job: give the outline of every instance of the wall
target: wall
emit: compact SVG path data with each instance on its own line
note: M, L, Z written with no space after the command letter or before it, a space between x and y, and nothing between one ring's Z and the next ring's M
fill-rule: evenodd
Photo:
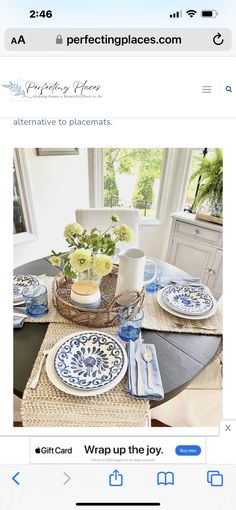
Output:
M189 171L191 159L191 149L179 148L166 150L165 172L160 191L160 200L158 214L158 220L146 223L142 222L140 241L141 247L146 253L149 256L160 259L165 260L167 251L171 226L171 214L182 210L186 192L186 188L189 176Z
M36 149L25 149L24 152L30 187L32 196L37 232L36 239L25 243L17 244L14 247L14 268L27 262L49 255L52 249L56 251L64 250L66 247L63 237L64 226L75 221L75 209L79 207L89 207L88 170L87 149L80 149L80 155L62 156L36 156Z
M63 250L67 247L63 239L63 229L66 224L75 221L74 210L79 207L89 207L88 166L88 149L80 149L80 156L48 156L40 157L36 155L35 149L26 149L25 154L37 226L37 240L15 245L14 263L15 267L27 262L50 254L52 247L55 251ZM158 220L143 222L141 226L140 245L147 255L165 260L171 224L171 213L181 210L185 195L192 150L179 148L177 149L168 149L164 178L160 192L162 199L160 203ZM93 191L94 197L99 194L96 182ZM92 163L94 168L94 160Z

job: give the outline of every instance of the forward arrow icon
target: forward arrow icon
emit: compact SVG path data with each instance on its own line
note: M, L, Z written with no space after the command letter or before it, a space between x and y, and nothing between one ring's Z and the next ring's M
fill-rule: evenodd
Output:
M63 473L66 478L65 482L64 480L64 485L66 485L71 479L71 477L65 472Z

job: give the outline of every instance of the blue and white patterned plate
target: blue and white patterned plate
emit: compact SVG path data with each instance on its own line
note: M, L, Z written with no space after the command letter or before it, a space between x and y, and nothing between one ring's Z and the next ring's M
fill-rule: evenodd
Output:
M192 315L201 315L207 313L212 309L213 305L213 301L210 295L205 291L204 287L200 286L182 285L170 285L163 290L162 295L162 299L167 306L171 309L183 314Z
M54 363L54 367L59 378L65 383L73 388L88 390L100 388L115 380L120 373L124 364L126 354L123 347L113 336L99 332L93 331L87 332L85 331L70 335L59 348L55 356Z
M22 292L24 288L30 285L37 284L38 286L39 282L38 278L32 275L16 275L14 276L13 277L13 301L14 303L18 303L18 301L22 301L22 299L24 303L24 299L22 297Z
M13 302L18 302L16 301L22 300L22 288L16 285L13 285Z

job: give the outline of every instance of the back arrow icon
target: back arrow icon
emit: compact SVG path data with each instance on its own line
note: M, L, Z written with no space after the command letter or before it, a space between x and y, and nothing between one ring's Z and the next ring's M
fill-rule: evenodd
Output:
M224 43L224 39L223 39L221 34L218 32L213 38L213 43L216 45L222 45Z
M64 483L65 486L71 479L71 478L66 472L62 473L65 475L66 479Z
M18 477L20 473L18 472L12 477L12 481L13 481L18 485L20 485L20 483L17 479L17 477Z

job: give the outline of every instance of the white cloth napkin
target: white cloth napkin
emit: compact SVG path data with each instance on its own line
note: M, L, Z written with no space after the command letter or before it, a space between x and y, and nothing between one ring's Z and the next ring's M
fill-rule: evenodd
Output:
M128 367L128 390L129 394L138 398L153 400L162 400L164 397L164 392L157 358L156 349L154 344L149 344L143 343L138 345L138 342L130 342L128 349L129 364ZM144 391L143 395L137 395L137 363L135 359L135 354L137 347L140 349L140 360L142 376ZM152 352L152 360L150 363L150 367L152 372L153 388L149 388L148 385L147 371L148 369L147 364L143 357L144 350L148 347Z
M18 329L23 327L26 316L25 314L21 313L16 313L14 309L13 316L13 325L14 329Z
M173 278L173 280L163 277L161 280L161 287L162 287L173 284L174 285L192 285L201 286L202 284L201 279L196 277L187 277Z

